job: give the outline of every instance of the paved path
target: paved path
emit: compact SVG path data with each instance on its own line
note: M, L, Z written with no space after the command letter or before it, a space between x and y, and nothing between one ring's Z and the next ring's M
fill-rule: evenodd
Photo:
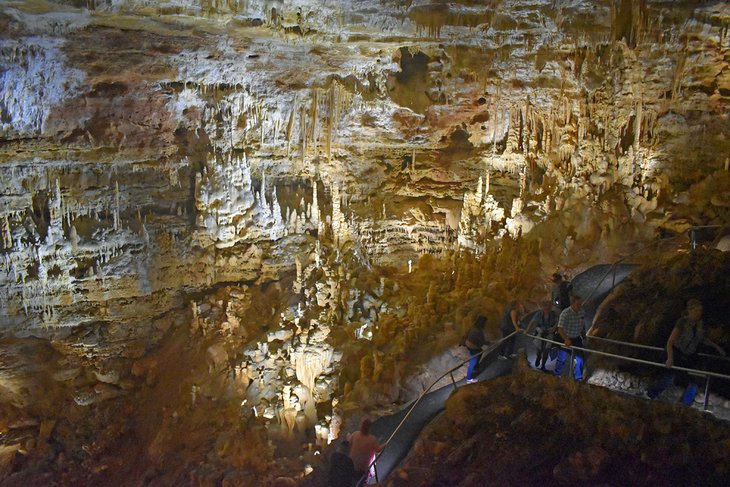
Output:
M424 427L444 409L444 403L455 389L450 385L431 392L422 399L380 457L377 463L378 476L381 481L391 473L406 456ZM630 265L616 266L615 277L610 265L599 265L591 268L575 277L571 283L574 291L587 299L584 305L586 317L586 327L588 329L598 306L613 288L623 280L636 266ZM408 403L399 412L376 419L371 428L372 432L382 443L388 438L408 412L412 403ZM495 378L512 373L513 360L500 360L496 357L499 353L495 350L484 358L489 366L477 377L481 381ZM535 353L531 337L517 334L516 350L523 348L528 352L528 360L534 364ZM458 387L465 385L464 379L456 383Z

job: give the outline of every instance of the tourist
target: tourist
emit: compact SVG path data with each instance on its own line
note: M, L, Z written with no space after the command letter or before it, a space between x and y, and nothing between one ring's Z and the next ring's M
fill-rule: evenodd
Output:
M502 319L501 330L504 338L516 331L521 331L518 315L520 306L518 301L511 301L505 309ZM504 359L515 356L514 352L514 348L516 340L516 336L513 336L502 343L502 351L499 358Z
M541 304L541 308L533 316L527 328L527 333L530 333L534 328L536 336L547 339L553 339L556 332L557 316L550 301L545 300ZM538 339L536 344L537 350L535 362L535 367L539 367L541 370L545 370L545 366L547 362L549 352L551 348L547 342Z
M386 446L380 444L375 436L370 433L371 420L365 416L361 421L359 430L349 435L347 439L350 443L350 448L349 455L353 462L355 471L354 474L356 485L362 485L361 480L366 480L370 472L370 466L375 457L376 453L382 450Z
M482 355L482 350L486 347L485 328L487 321L485 316L478 316L468 333L465 340L465 344L470 354L471 358L469 362L466 379L466 383L468 384L478 381L475 377L479 375L483 369L484 362Z
M552 276L552 286L551 291L552 303L561 311L567 308L570 304L570 286L561 274L555 272Z
M665 365L670 369L675 366L693 369L697 368L698 362L698 345L704 344L715 348L720 355L725 355L724 350L706 337L705 338L702 316L703 308L701 302L696 299L691 299L687 302L686 313L678 319L666 343L666 351L667 357ZM687 406L692 404L698 390L698 385L693 377L685 372L677 372L670 370L665 373L647 389L647 396L652 399L656 398L668 387L673 384L677 375L681 375L687 379L688 383L680 401Z
M584 313L582 309L583 298L575 294L570 297L570 306L563 310L559 318L557 328L558 333L562 341L566 347L570 347L574 346L579 347L583 347L584 321ZM562 372L564 365L569 355L569 351L565 348L561 348L558 353L556 365L554 371L554 376L560 376ZM574 378L579 381L583 379L583 366L584 360L582 352L576 351L574 358L575 358Z
M346 439L340 443L335 451L330 455L328 482L327 487L351 487L354 481L355 473L353 460L349 457L350 444Z

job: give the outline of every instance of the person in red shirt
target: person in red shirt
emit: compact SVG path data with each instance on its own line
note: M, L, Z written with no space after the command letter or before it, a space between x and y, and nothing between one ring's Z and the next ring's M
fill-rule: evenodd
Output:
M349 455L353 462L356 482L358 482L369 474L369 468L371 463L374 459L376 453L381 451L386 446L380 444L375 436L370 433L371 420L365 416L361 421L359 430L350 434L347 439L350 443L350 448Z

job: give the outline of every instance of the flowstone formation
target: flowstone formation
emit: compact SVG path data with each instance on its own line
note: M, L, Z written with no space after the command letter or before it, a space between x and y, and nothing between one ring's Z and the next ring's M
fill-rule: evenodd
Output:
M61 0L4 2L0 8L0 314L3 325L3 467L19 482L53 478L60 483L114 483L105 473L112 470L162 485L183 479L234 483L300 475L358 413L412 400L440 367L458 362L460 353L451 349L477 314L488 313L492 335L504 302L515 297L533 303L546 296L546 276L558 269L573 271L622 256L659 236L680 235L693 225L726 224L729 206L730 9L725 2L673 3L633 0L575 1L350 1ZM120 458L139 458L135 471L117 468Z

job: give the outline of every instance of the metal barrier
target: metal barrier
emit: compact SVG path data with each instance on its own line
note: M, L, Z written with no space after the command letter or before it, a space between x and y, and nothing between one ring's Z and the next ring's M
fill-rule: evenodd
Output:
M449 374L454 389L458 389L453 373L471 360L472 356L441 375L426 388L413 403L404 417L386 441L382 449L371 462L365 475L359 479L357 485L364 485L362 481L366 482L371 468L374 469L376 483L379 482L377 470L377 462L390 443L425 395L429 393L436 384ZM571 350L569 373L572 375L575 352L580 351L615 358L622 360L663 368L667 368L665 364L600 351L581 347L566 347L563 343L534 335L528 335L533 338ZM611 289L615 288L616 272L616 266L627 259L656 245L679 238L683 234L679 234L674 236L657 240L631 253L612 263L608 269L588 295L584 297L584 301L590 299L609 274L613 273ZM676 366L670 368L706 378L703 408L707 411L710 377L713 377L730 380L730 375ZM505 341L514 337L518 334L525 334L524 331L514 331L509 335L496 342L491 346L480 353L480 360L497 350ZM594 337L588 337L592 339L598 339L636 347L657 350L663 350L662 348ZM695 230L702 226L692 226L689 232L690 240L690 250L694 250L696 246L695 237ZM699 354L712 358L730 360L729 358L705 354Z
M616 281L616 271L617 265L622 263L626 260L656 245L676 239L682 234L654 241L643 247L617 260L611 264L609 268L604 274L588 295L584 297L584 301L588 301L604 281L608 275L612 273L612 281L611 290L616 286L615 279Z
M356 485L364 485L362 481L366 482L371 468L374 469L376 482L379 482L377 467L377 461L383 453L422 399L426 395L432 390L435 385L448 375L451 377L452 384L455 390L459 389L453 375L454 372L469 362L474 357L470 355L469 359L463 361L442 374L429 385L412 404L406 414L386 441L382 449L370 463L364 476L360 478ZM504 342L512 338L521 333L520 331L515 331L480 352L480 361L500 348Z
M571 376L573 372L573 364L576 350L589 353L636 363L686 372L692 375L700 376L705 378L705 385L703 409L707 410L709 394L709 385L711 377L730 380L730 375L713 372L697 369L693 369L677 366L667 367L666 364L630 357L620 355L588 348L572 346L568 347L560 342L537 336L532 337L541 341L557 345L564 349L571 350L569 373Z
M594 336L588 336L588 340L596 340L614 344L636 348L665 352L665 348L623 341L606 338L602 337ZM717 355L704 353L701 352L697 355L707 358L715 360L726 361L730 361L730 357L726 356Z
M480 353L480 360L497 351L503 343L519 334L570 350L570 364L568 373L572 376L574 364L575 352L577 351L665 369L667 368L665 364L616 354L583 347L566 347L564 343L535 335L528 335L523 331L514 331L509 335L496 342ZM361 483L367 480L370 470L374 469L376 482L380 482L377 470L377 462L420 402L434 387L438 383L447 376L450 376L454 390L458 389L457 383L454 377L454 372L468 363L474 356L470 357L443 373L428 386L411 405L406 414L385 442L382 450L376 454L375 458L371 462L365 475L359 480L357 485L365 485ZM684 372L705 378L703 410L707 410L709 394L710 377L730 380L730 375L696 369L691 369L673 365L670 369ZM587 337L592 340L598 339L623 345L655 350L664 350L658 347L636 344L597 337ZM726 359L725 357L710 355L706 355L711 358Z

